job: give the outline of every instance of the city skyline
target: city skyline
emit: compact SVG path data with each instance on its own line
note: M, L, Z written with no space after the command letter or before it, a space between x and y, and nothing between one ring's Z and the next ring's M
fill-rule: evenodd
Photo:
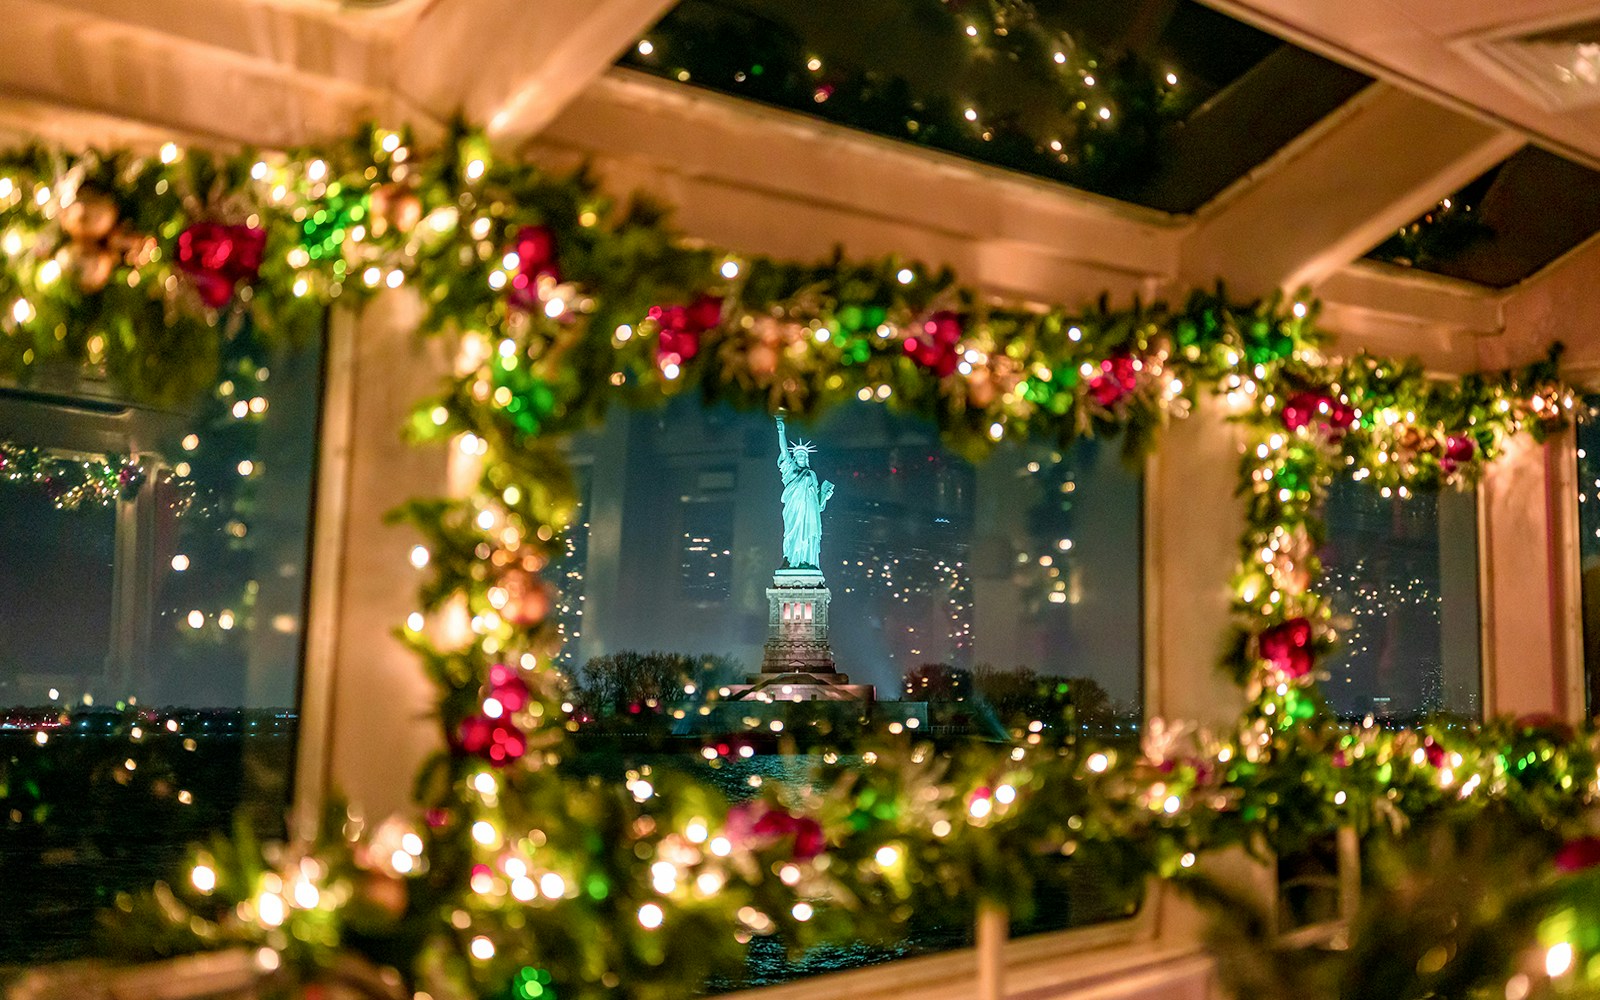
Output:
M825 516L822 568L835 595L831 629L840 670L890 696L900 690L904 672L926 663L1031 667L1042 674L1094 676L1126 711L1139 705L1139 482L1108 449L1094 444L1054 461L1050 448L1006 449L976 466L945 450L928 429L864 403L804 426L805 435L819 441L818 473L839 485ZM562 633L573 641L562 656L570 671L594 656L631 649L734 656L756 669L766 621L765 585L781 562L779 484L772 468L769 417L679 404L649 415L615 411L606 426L574 444L582 500L565 558L552 571L565 590L559 608Z

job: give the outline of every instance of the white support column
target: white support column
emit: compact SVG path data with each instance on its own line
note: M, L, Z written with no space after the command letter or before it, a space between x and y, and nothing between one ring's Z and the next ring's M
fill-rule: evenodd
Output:
M1484 560L1484 704L1486 715L1548 713L1565 716L1583 709L1572 702L1568 672L1558 653L1556 608L1560 605L1559 575L1563 568L1553 560L1550 503L1554 499L1546 448L1523 437L1509 442L1501 458L1488 467L1480 492L1483 532L1480 559Z
M1555 666L1558 688L1563 694L1564 716L1575 723L1589 717L1589 685L1586 671L1580 543L1579 491L1576 431L1569 429L1548 440L1545 447L1548 490L1548 538L1553 586L1552 609Z
M331 330L314 528L315 532L293 832L310 833L330 792L345 795L372 820L404 807L421 762L438 744L438 730L432 719L435 693L416 659L392 634L415 608L420 577L408 558L418 539L408 527L384 524L384 514L412 497L445 495L448 462L439 448L418 448L402 440L401 429L418 401L437 389L451 368L450 345L439 339L419 344L415 332L421 305L407 293L382 294L358 316L338 310Z
M981 902L978 909L975 930L975 946L977 966L976 1000L1005 1000L1005 945L1009 935L1009 914L1005 908L992 902Z
M492 136L508 141L536 134L674 4L673 0L474 0L469 3L431 3L416 26L400 44L395 59L396 87L442 119L462 111L470 121L485 123Z
M1146 484L1146 649L1150 649L1145 700L1147 715L1216 725L1234 721L1244 704L1242 692L1218 669L1227 639L1232 596L1231 581L1237 566L1239 538L1246 522L1243 501L1237 496L1238 434L1218 403L1206 398L1190 417L1172 423L1164 433L1160 449L1149 462Z

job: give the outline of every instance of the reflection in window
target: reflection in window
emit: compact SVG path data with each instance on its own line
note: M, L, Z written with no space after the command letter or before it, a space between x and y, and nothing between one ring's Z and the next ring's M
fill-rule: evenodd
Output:
M810 442L819 495L825 493L819 566L783 568L785 502L773 419L682 399L654 413L614 410L603 427L572 442L582 507L550 578L562 588L563 661L578 705L578 741L606 766L626 765L689 769L739 800L765 779L802 780L809 767L772 734L795 738L799 752L829 744L848 757L851 732L916 732L939 739L1007 740L1035 719L1060 727L1068 704L1076 727L1101 739L1136 739L1141 711L1141 486L1112 445L1087 441L1064 453L1046 446L1006 446L976 465L943 448L934 429L871 403L850 404L804 426L791 418L786 440ZM894 949L845 948L812 954L798 965L753 944L747 986L961 944L971 927L958 921L917 927L911 940ZM1038 916L1017 932L1055 929L1127 915L1133 903L1090 865L1064 865L1059 883L1041 889Z
M1366 258L1504 289L1534 274L1600 230L1600 172L1533 146L1527 146L1453 193L1369 252Z
M1371 715L1384 720L1413 720L1436 712L1475 718L1480 712L1480 645L1477 561L1477 504L1474 492L1430 491L1400 497L1361 483L1338 482L1331 491L1327 506L1328 538L1323 554L1326 584L1340 625L1341 645L1327 666L1331 676L1324 690L1335 711L1348 719Z
M49 483L28 479L0 479L0 549L7 572L0 574L0 703L20 702L69 684L75 677L103 675L116 657L112 619L118 535L118 503L85 503L74 509L63 509ZM100 463L99 455L71 454L49 456L53 461Z
M244 328L225 345L224 370L215 392L181 413L127 405L84 380L47 392L0 389L0 742L0 867L10 885L50 887L0 911L0 965L84 954L95 927L93 913L120 892L164 877L188 844L228 827L237 810L274 837L282 833L294 744L320 364L314 347L290 357L265 358ZM112 487L91 495L66 489L87 470L101 470Z

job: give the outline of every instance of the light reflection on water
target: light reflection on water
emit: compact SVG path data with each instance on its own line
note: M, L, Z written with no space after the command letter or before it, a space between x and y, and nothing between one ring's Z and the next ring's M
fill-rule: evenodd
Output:
M705 992L715 993L784 983L826 973L852 970L899 959L969 947L973 944L972 920L952 923L913 922L904 940L888 945L851 942L818 945L792 957L781 940L773 937L754 937L747 948L745 974L738 979L712 980ZM746 801L761 794L762 788L751 783L752 777L801 789L812 784L819 758L802 754L756 754L750 757L720 756L715 767L699 756L658 752L626 756L628 767L644 766L693 774L698 780L717 788L732 802ZM1064 884L1041 887L1035 894L1036 914L1025 924L1013 925L1012 935L1019 936L1057 931L1132 915L1110 878L1088 866L1063 861ZM860 755L840 754L840 767L860 766Z

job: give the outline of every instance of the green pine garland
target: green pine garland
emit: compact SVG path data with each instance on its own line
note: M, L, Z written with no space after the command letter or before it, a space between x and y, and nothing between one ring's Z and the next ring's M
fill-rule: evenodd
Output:
M1352 475L1394 490L1469 483L1515 437L1560 425L1573 404L1550 364L1444 385L1391 360L1324 358L1309 301L1236 304L1199 292L1182 306L1014 309L908 260L797 264L690 247L643 201L615 212L587 177L557 177L493 156L482 135L463 129L436 151L417 151L404 133L368 129L346 144L282 154L25 152L0 159L0 373L22 381L49 364L99 364L133 394L164 399L213 382L232 311L248 309L260 334L286 344L306 335L325 306L409 284L425 303L424 333L460 338L465 370L418 410L411 431L482 458L482 478L468 498L416 501L398 513L424 535L431 553L424 608L466 607L472 641L441 648L410 626L403 633L439 689L439 714L449 745L419 776L419 814L372 829L330 821L321 841L267 857L247 842L221 843L111 923L133 955L244 944L274 949L298 977L315 978L342 952L397 966L419 989L490 996L679 996L737 965L749 935L778 933L797 945L830 938L893 938L914 911L962 913L980 898L1025 912L1033 885L1072 863L1186 879L1200 853L1226 845L1286 850L1336 831L1502 807L1536 828L1570 830L1598 792L1594 740L1533 719L1446 730L1344 727L1329 715L1315 688L1315 659L1335 642L1326 600L1315 592L1322 498L1335 475ZM1248 440L1242 480L1250 503L1234 607L1240 640L1231 667L1253 698L1237 726L1213 734L1153 725L1142 750L1084 745L1049 725L1040 739L942 752L903 740L857 743L858 766L823 757L815 788L765 788L757 801L735 806L689 775L635 772L622 787L577 773L542 568L555 558L575 502L557 436L595 423L613 402L645 405L684 391L740 406L814 413L846 399L873 399L937 422L953 448L978 456L1004 438L1069 442L1083 434L1122 433L1135 451L1204 395L1233 408Z

